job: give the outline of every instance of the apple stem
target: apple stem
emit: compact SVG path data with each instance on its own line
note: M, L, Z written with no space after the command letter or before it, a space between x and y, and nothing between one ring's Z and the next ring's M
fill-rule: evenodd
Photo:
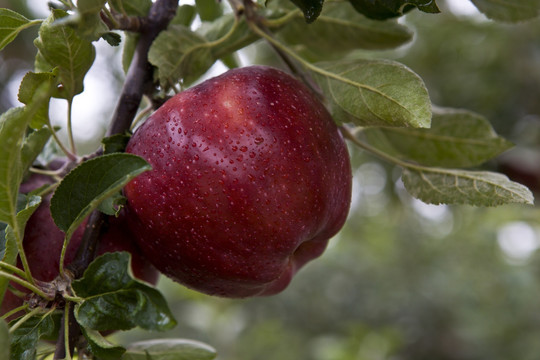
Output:
M37 294L41 297L48 300L52 300L52 298L43 291L36 286L25 280L20 278L17 276L0 270L0 277L3 277L8 279L28 289Z

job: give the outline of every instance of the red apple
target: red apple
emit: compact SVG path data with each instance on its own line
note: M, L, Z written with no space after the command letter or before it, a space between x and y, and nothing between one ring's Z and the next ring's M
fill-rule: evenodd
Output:
M30 218L26 226L23 244L32 275L36 280L47 282L54 280L59 275L59 261L64 238L64 234L55 224L51 216L49 207L50 203L50 196L47 196ZM132 256L132 269L134 276L152 284L156 284L159 274L155 268L142 256L133 239L133 235L126 226L123 216L118 218L109 217L109 224L101 238L98 250L99 255L109 252L122 251L129 251ZM71 264L83 237L85 221L74 233L66 251L65 265ZM24 299L15 295L8 289L0 308L0 315L22 305ZM34 186L39 187L51 181L40 176L29 179L31 185L29 190L33 190ZM28 292L24 287L16 286L19 291ZM18 267L23 268L19 261ZM11 320L17 316L11 316ZM25 185L24 190L29 187Z
M351 198L351 169L346 145L329 113L309 89L290 75L270 67L252 66L230 71L176 95L159 108L135 133L129 142L126 151L144 157L154 169L141 175L125 186L128 221L146 257L163 273L178 282L204 293L227 297L243 297L274 294L283 290L300 267L323 252L329 239L338 232L346 220Z

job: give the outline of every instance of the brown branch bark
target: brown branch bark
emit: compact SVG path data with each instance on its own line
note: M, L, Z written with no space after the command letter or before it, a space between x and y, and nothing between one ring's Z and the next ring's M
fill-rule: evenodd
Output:
M159 33L164 30L175 15L179 0L157 0L152 6L148 15L141 23L140 36L133 59L128 71L107 135L121 134L128 130L135 116L144 93L153 87L153 69L148 60L148 52L152 43ZM106 221L106 216L99 211L95 211L89 218L81 245L73 262L68 268L76 278L82 276L84 271L95 257L96 250L99 245L99 237L102 227ZM71 348L76 344L81 332L73 316L73 308L71 308L70 315L69 343ZM65 347L65 333L63 327L59 333L54 360L66 358Z

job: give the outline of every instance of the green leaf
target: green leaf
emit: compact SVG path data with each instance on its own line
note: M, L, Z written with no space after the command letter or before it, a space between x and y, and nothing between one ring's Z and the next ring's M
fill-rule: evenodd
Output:
M330 103L332 113L336 121L342 123L352 123L362 126L370 125L381 126L430 127L431 118L431 104L427 90L421 78L405 66L396 62L384 60L367 60L357 59L332 62L320 63L316 65L322 70L313 73L316 79Z
M182 78L184 84L188 84L195 80L207 71L215 61L211 53L210 45L203 37L192 31L188 28L180 25L171 25L167 30L160 33L151 46L148 56L149 62L158 68L158 75L161 86L167 88L176 83Z
M211 48L212 55L214 59L220 59L232 53L245 47L259 39L260 38L250 30L244 18L238 19L239 22L234 29L232 33L230 33L231 28L235 25L236 17L232 14L226 14L210 23L204 23L197 31L206 39L214 43Z
M190 5L182 5L178 7L175 17L171 20L170 24L180 25L188 27L191 25L197 14L196 9L194 6Z
M125 198L120 191L107 198L99 205L98 209L105 214L111 216L118 216L127 201L126 196Z
M2 319L0 319L0 359L6 359L6 360L10 358L10 338L8 326L6 322Z
M81 13L95 13L95 14L99 13L104 6L107 1L108 0L78 0L77 3L77 10Z
M146 16L148 13L152 4L152 0L108 0L109 4L111 5L113 9L119 12L124 13L131 16Z
M51 200L51 214L58 227L69 237L85 218L105 199L118 191L136 176L143 172L151 169L150 165L143 159L135 155L123 153L116 153L101 156L84 162L74 169L65 177L57 188Z
M218 18L223 15L223 9L219 1L215 0L195 0L196 9L199 16L202 21L212 21Z
M13 225L7 225L2 232L2 238L0 241L0 252L4 253L0 259L5 262L11 265L15 265L17 260L18 250L18 243L21 242L24 237L25 227L28 220L41 203L41 197L32 195L28 196L28 197L21 194L18 199L17 212L14 223ZM4 277L0 277L0 303L2 302L9 280Z
M432 13L438 13L440 12L434 0L348 0L358 12L368 17L378 20L383 20L395 17L400 16L416 7L423 12Z
M107 253L96 258L88 267L81 278L73 281L72 286L78 296L85 298L116 291L121 290L128 287L136 282L131 275L129 266L130 258L129 254L125 252L117 252L113 253Z
M113 32L107 32L101 35L101 36L109 45L114 46L119 46L121 42L122 37L118 34Z
M53 84L56 74L52 72L34 73L36 72L27 72L23 78L19 87L18 96L19 101L27 105L31 103L34 99L38 91L42 84Z
M0 261L3 261L6 251L6 241L7 243L6 234L6 229L8 225L6 223L0 222Z
M104 153L107 154L118 152L124 152L125 149L130 139L130 136L125 134L117 134L109 137L103 138L101 142L102 142L104 149Z
M67 23L74 25L78 35L82 38L91 41L96 41L102 37L107 38L114 44L118 45L119 41L119 35L109 32L109 28L101 18L100 13L104 6L107 0L79 0L77 3L77 13L74 15L64 19Z
M88 345L92 354L96 357L100 359L107 360L117 360L125 353L126 349L121 346L116 345L112 344L99 333L99 332L82 327L81 329L84 336L88 340Z
M76 95L83 91L83 80L87 72L93 63L95 56L95 49L91 42L80 38L72 28L68 24L62 23L58 24L54 22L66 16L66 12L59 10L54 10L49 17L41 26L39 32L39 36L34 42L40 53L40 57L50 66L58 68L58 80L63 88L54 96L71 100ZM47 71L53 70L50 67ZM39 64L43 65L42 60Z
M128 70L133 58L138 41L140 35L134 33L126 32L125 35L124 44L122 54L122 68L127 75Z
M503 152L514 145L496 134L491 125L484 117L469 111L457 109L439 109L434 111L431 128L427 129L405 128L366 128L361 131L366 137L371 145L393 156L404 160L413 161L428 166L451 167L470 167L479 165Z
M43 148L49 139L51 135L50 128L44 127L31 133L26 137L22 146L21 153L21 161L22 171L26 171L33 163L37 157L41 152Z
M303 12L306 23L311 23L315 21L321 13L323 6L324 0L290 0Z
M21 149L26 126L24 108L12 108L0 116L0 152L2 155L0 158L0 221L13 226L15 220L18 189L22 178L21 155Z
M31 119L30 126L36 130L49 123L49 105L51 96L56 85L56 71L53 72L38 73L28 72L24 77L19 88L18 97L21 102L33 108L33 115Z
M297 51L310 60L315 61L339 59L354 50L363 49L375 50L393 48L409 42L412 38L412 33L408 28L393 21L382 22L369 19L356 13L348 3L327 3L316 22L308 25L301 18L297 17L288 23L278 32L278 36L288 44L296 46Z
M522 185L509 180L506 176L498 173L479 171L470 171L434 168L427 168L420 170L410 169L404 169L402 178L406 188L411 195L427 203L434 204L465 204L479 206L494 206L512 203L533 204L535 199L529 189Z
M124 330L139 326L145 329L162 331L170 329L177 324L165 300L159 291L144 283L135 280L131 274L130 254L126 252L104 254L96 259L87 269L81 278L72 283L73 288L78 296L86 299L75 307L75 313L77 320L80 324L91 329L100 331L120 329Z
M35 72L39 73L43 73L50 72L53 68L54 70L54 66L47 62L47 61L39 51L37 51L34 62L34 68Z
M21 241L24 235L25 226L31 216L35 211L41 203L41 197L34 195L30 195L28 196L23 196L24 200L24 207L18 212L16 217L19 229L20 229L20 235ZM8 225L7 231L6 229L7 234L8 244L11 240L10 238L12 235L12 227Z
M110 32L108 27L102 19L99 13L85 13L74 15L67 20L66 19L66 24L73 25L77 35L82 39L92 42L92 41L96 41L105 36L110 37L114 44L119 40L113 37L119 37L119 35L110 35L115 33Z
M0 8L0 51L11 42L15 39L19 32L31 26L36 25L40 22L32 22L22 15L14 11L4 8Z
M214 348L204 343L192 340L182 339L156 339L154 340L148 340L134 343L130 345L121 360L148 360L149 358L153 360L211 360L216 358L217 354Z
M489 0L471 0L476 7L489 18L491 19L508 22L517 22L536 18L540 13L540 0L515 0L511 1Z
M14 331L11 335L12 339L11 344L11 360L35 360L37 344L40 338L47 337L51 337L57 334L58 330L57 321L54 319L52 314L44 316L34 316L30 318Z

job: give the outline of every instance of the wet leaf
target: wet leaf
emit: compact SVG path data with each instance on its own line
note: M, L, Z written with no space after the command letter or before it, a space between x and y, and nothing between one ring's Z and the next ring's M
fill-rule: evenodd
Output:
M429 204L463 204L479 206L494 206L513 203L527 204L532 205L534 201L533 195L527 187L509 180L505 175L497 173L481 171L472 171L432 168L426 168L422 170L405 169L402 177L405 187L411 195Z
M139 174L150 169L150 165L140 157L124 153L115 153L102 156L86 161L74 169L65 177L57 188L51 200L51 214L57 226L69 236L80 224L103 200L117 192L130 181Z
M484 117L469 111L457 109L439 109L434 111L432 121L431 128L427 129L411 128L367 128L362 131L371 145L393 156L403 160L412 161L428 166L451 167L470 167L479 165L496 156L513 146L510 142L497 135L488 121Z
M91 263L81 278L73 282L73 288L78 296L82 297L86 300L76 305L75 314L78 322L85 327L99 331L120 329L125 330L138 326L148 330L168 330L175 326L176 322L164 298L158 290L142 282L135 280L131 273L130 256L127 252L117 252L104 254Z

